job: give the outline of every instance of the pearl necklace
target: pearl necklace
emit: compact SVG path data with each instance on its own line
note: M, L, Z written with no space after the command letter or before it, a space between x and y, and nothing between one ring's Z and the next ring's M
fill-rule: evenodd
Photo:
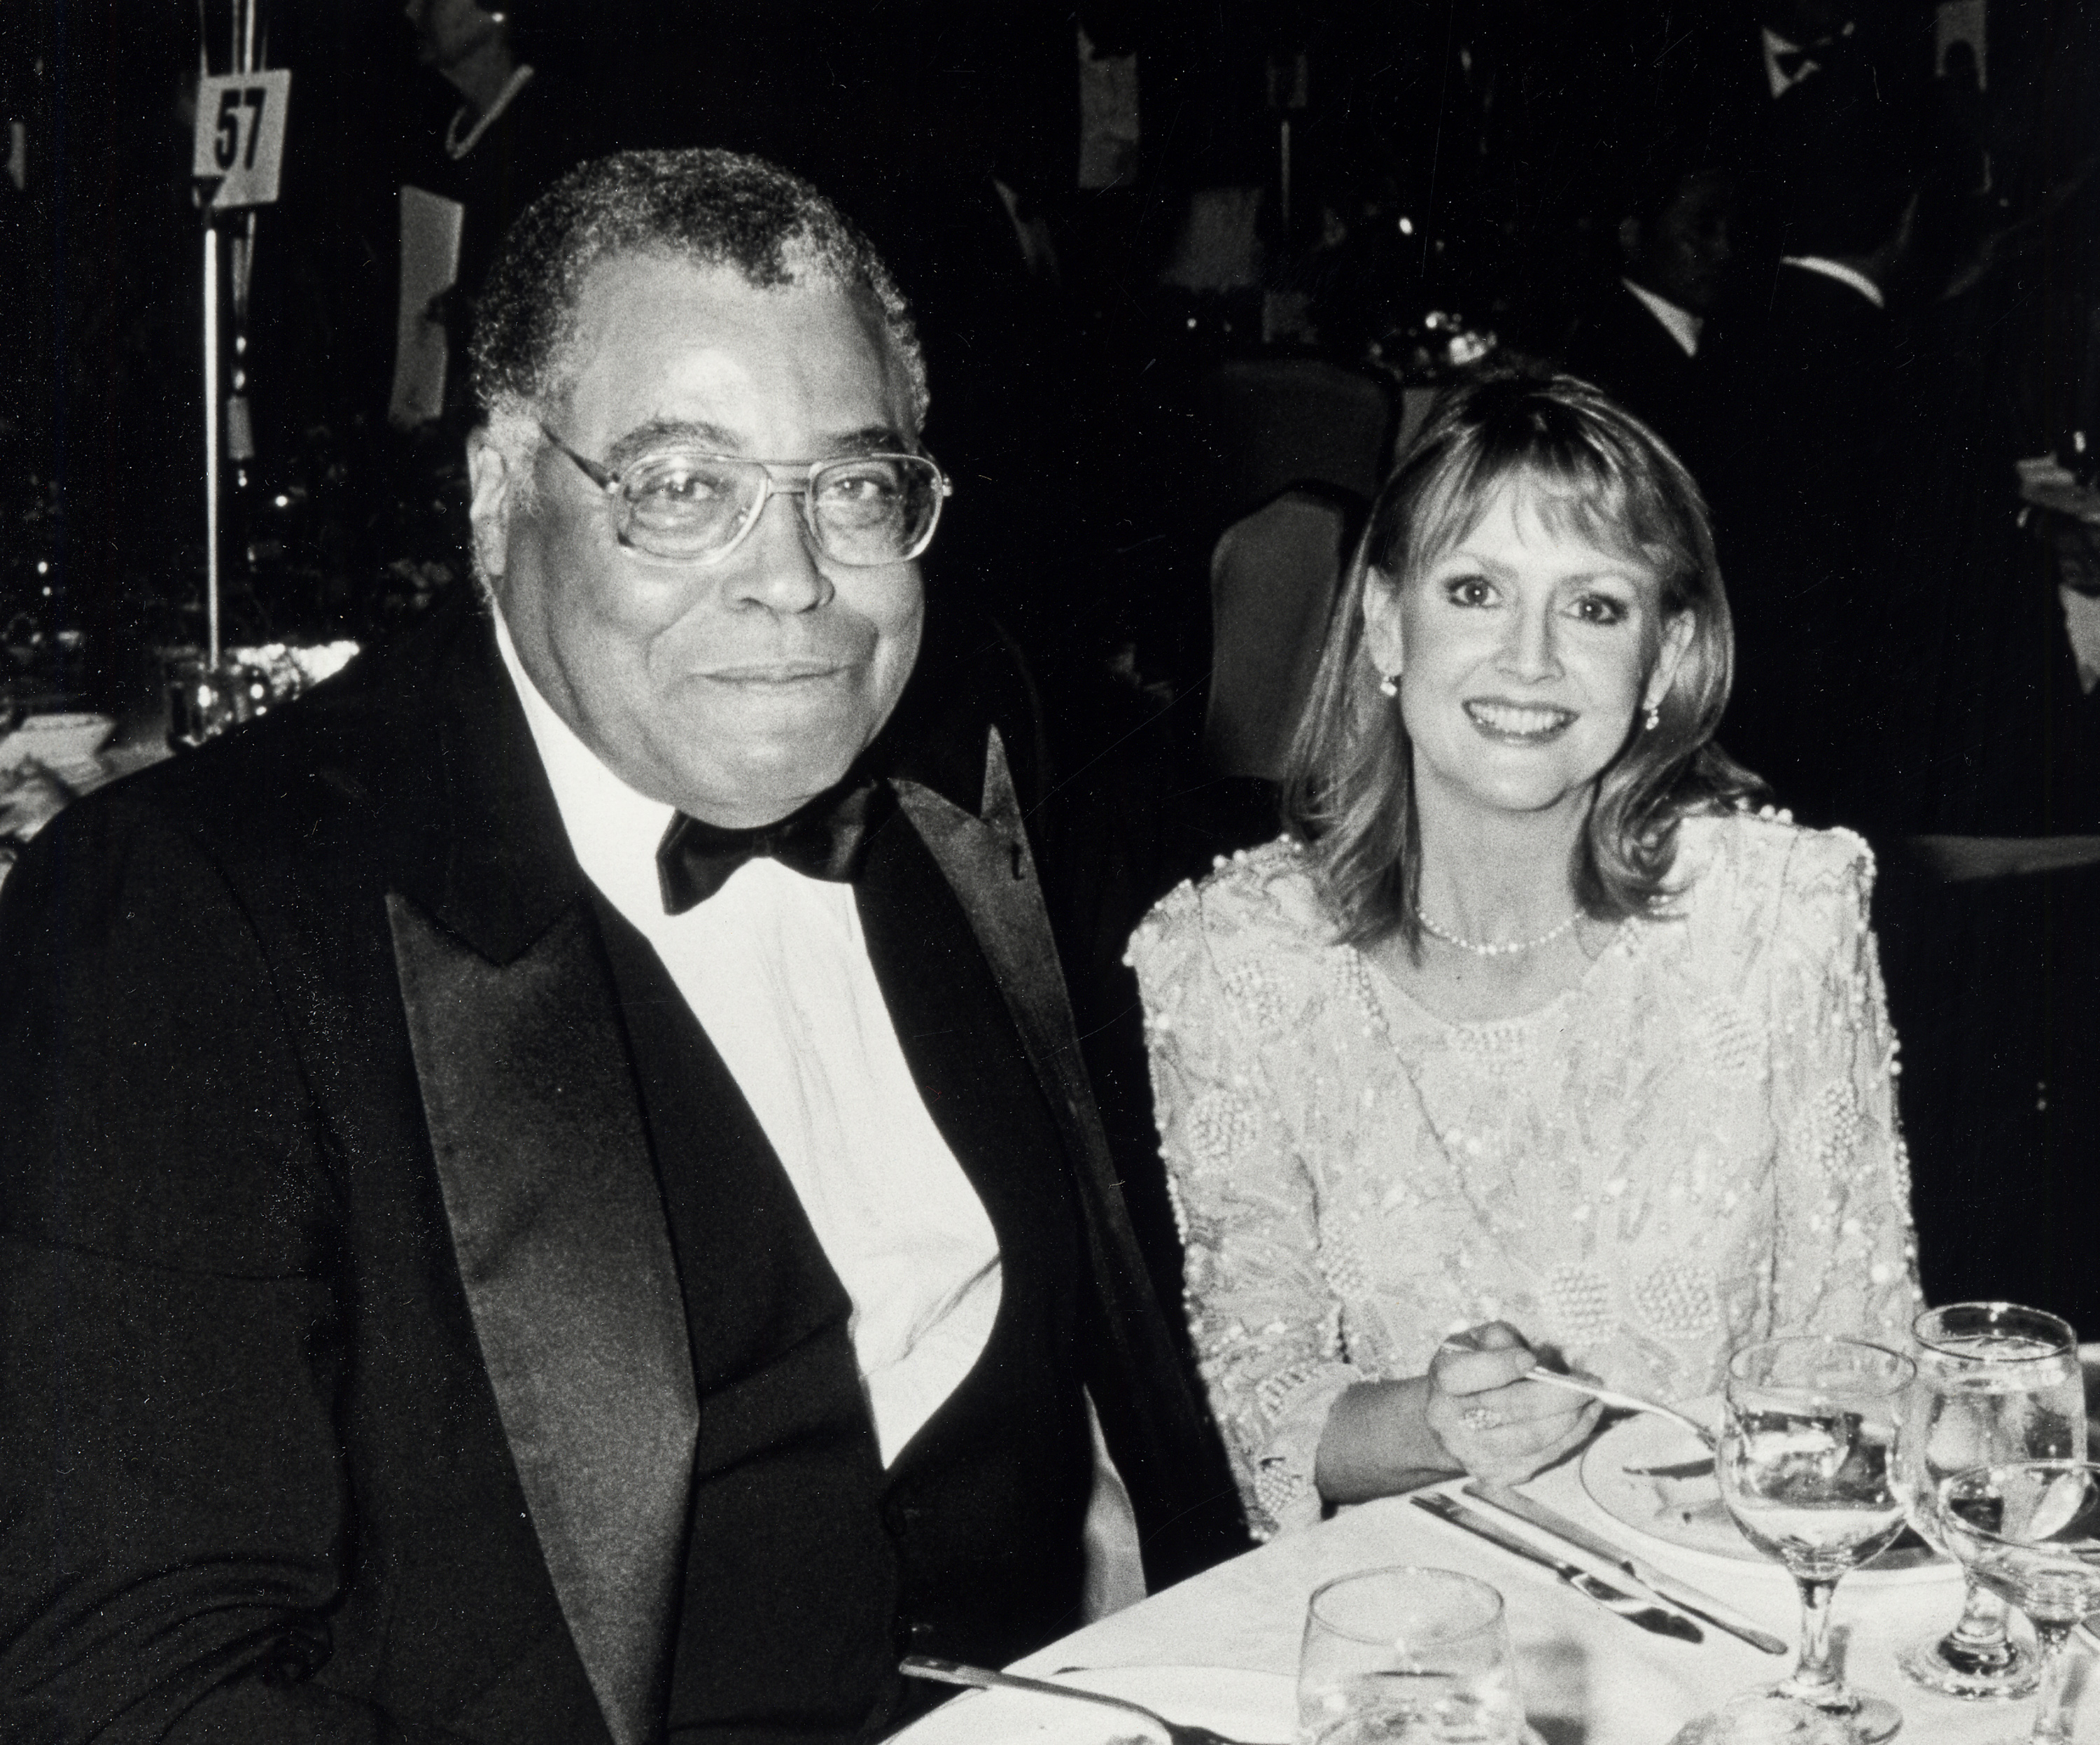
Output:
M1440 941L1469 954L1485 958L1511 956L1534 950L1554 941L1573 928L1583 913L1578 907L1552 930L1529 940L1497 943L1476 943L1443 929L1417 908L1414 916L1423 930Z

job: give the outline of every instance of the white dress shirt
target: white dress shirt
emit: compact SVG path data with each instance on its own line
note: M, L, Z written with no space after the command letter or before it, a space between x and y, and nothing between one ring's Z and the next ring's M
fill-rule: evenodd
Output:
M548 775L569 841L587 878L651 945L737 1082L783 1166L825 1254L854 1303L849 1329L886 1466L960 1384L987 1345L1002 1293L997 1239L980 1200L933 1123L911 1074L867 954L852 887L802 876L768 857L753 858L710 898L677 917L664 912L655 857L674 810L626 787L576 736L532 684L499 615L497 641Z
M1762 58L1770 95L1775 101L1787 90L1822 69L1823 62L1816 58L1816 49L1813 45L1805 48L1765 25L1761 31ZM1804 51L1807 57L1790 73L1780 68L1780 56ZM1855 23L1848 20L1838 34L1847 39L1855 34Z
M1870 277L1845 264L1824 258L1811 255L1781 257L1781 264L1824 276L1852 289L1878 309L1886 309L1885 296L1880 286Z
M1813 64L1806 62L1792 75L1781 69L1778 63L1780 55L1798 51L1800 46L1767 26L1762 29L1761 34L1763 63L1771 97L1776 100L1792 85L1807 74Z
M1622 284L1649 311L1688 356L1696 356L1703 327L1703 319L1630 279L1622 277Z

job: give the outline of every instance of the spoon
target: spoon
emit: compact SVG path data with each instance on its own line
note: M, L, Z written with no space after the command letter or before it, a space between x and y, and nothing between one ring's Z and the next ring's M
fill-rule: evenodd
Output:
M1674 1408L1635 1396L1621 1393L1572 1376L1534 1366L1523 1378L1550 1384L1598 1399L1601 1403L1634 1412L1655 1415L1675 1421L1696 1437L1703 1447L1712 1452L1716 1448L1715 1437L1707 1427Z
M1099 1704L1136 1714L1161 1730L1172 1745L1241 1745L1238 1742L1197 1725L1172 1722L1136 1703L1069 1686L1013 1675L944 1659L920 1656L907 1656L899 1662L899 1670L907 1676L944 1683L985 1689L1009 1689Z

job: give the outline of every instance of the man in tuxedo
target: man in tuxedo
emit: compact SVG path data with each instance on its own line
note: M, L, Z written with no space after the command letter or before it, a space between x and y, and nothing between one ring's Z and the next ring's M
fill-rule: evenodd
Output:
M56 1741L747 1742L874 1737L911 1712L900 1652L1003 1663L1141 1589L1231 1549L1229 1487L1148 1293L1084 1082L1030 854L995 738L964 793L942 793L880 737L911 669L923 615L918 566L946 484L916 444L926 386L907 305L867 243L808 185L754 159L689 151L623 155L581 166L531 209L492 268L477 329L473 529L485 601L463 600L293 707L70 809L13 873L0 924L0 1736Z
M1564 349L1567 368L1599 385L1657 431L1697 477L1705 471L1715 400L1701 357L1706 324L1725 289L1735 253L1735 196L1732 180L1721 170L1679 161L1665 162L1632 190L1617 231L1622 275L1577 324Z
M1896 328L1887 304L1908 240L1916 176L1891 134L1845 126L1824 135L1815 160L1789 184L1781 217L1781 256L1747 299L1738 350L1723 365L1735 420L1717 483L1738 632L1740 683L1723 734L1808 821L1868 823L1895 798L1889 759L1901 750L1892 705L1898 653L1921 605L1900 571L1917 422L1907 415Z

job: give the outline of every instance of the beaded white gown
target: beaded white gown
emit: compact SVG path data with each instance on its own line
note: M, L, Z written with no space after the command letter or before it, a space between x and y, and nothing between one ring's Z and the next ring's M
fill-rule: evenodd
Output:
M1858 1335L1903 1346L1918 1304L1907 1170L1893 1104L1894 1047L1868 915L1873 863L1859 837L1736 813L1683 822L1670 902L1656 919L1626 922L1578 983L1533 1012L1507 1021L1449 1022L1427 1012L1361 952L1342 944L1297 847L1286 839L1241 855L1162 900L1133 936L1164 1155L1186 1252L1186 1304L1198 1356L1256 1532L1265 1536L1320 1519L1312 1461L1330 1405L1353 1381L1420 1374L1449 1333L1499 1318L1617 1387L1679 1401L1718 1390L1728 1351L1754 1338L1806 1330Z

